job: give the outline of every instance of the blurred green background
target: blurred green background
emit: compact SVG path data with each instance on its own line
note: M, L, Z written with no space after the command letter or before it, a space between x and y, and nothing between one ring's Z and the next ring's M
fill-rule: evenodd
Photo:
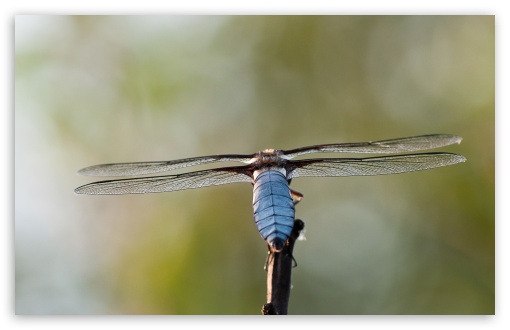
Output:
M495 100L495 17L491 16L16 16L15 25L15 308L16 314L259 314L266 296L266 274L263 269L267 249L253 222L250 184L237 184L163 194L120 196L77 196L72 189L93 180L75 175L78 168L101 163L174 159L222 153L252 153L265 148L287 149L322 143L354 142L435 133L462 135L464 143L441 150L464 154L468 162L440 169L390 176L339 178L306 178L293 180L292 187L306 196L297 207L296 217L305 220L307 240L296 244L290 314L493 314L495 310L495 198L494 194Z

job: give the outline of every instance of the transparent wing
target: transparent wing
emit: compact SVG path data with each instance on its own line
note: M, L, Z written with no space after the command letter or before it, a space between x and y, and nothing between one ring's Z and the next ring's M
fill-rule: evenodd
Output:
M215 162L236 161L248 163L254 155L214 155L210 156L206 156L169 161L138 162L126 163L117 163L96 165L84 168L78 171L79 174L89 176L128 176L143 175L169 171L186 167L205 164Z
M283 154L290 159L305 154L323 152L338 152L361 153L375 153L384 154L419 151L437 148L461 142L462 138L457 136L444 134L434 134L430 135L426 135L369 142L347 143L318 145L283 151Z
M78 194L100 195L105 194L137 194L167 192L233 183L242 182L251 182L252 179L246 166L240 167L231 167L215 169L172 175L149 177L99 181L76 188L75 191Z
M425 153L423 154L397 155L393 156L362 158L347 158L311 159L299 161L293 161L291 165L296 167L289 170L288 179L299 177L342 176L365 176L391 174L403 173L422 170L451 165L462 162L466 160L465 156L449 153Z

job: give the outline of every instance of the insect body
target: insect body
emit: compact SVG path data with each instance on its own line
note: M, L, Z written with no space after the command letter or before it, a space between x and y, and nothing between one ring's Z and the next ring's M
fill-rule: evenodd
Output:
M266 170L258 174L254 179L253 198L253 209L255 221L260 234L268 243L273 251L280 251L283 247L292 230L294 222L294 205L288 182L284 174L277 170Z
M317 158L298 160L291 160L295 157L310 153L329 152L369 153L386 154L409 152L437 148L461 142L461 137L443 134L434 134L370 142L348 143L318 145L288 150L277 150L269 149L250 155L216 155L169 161L121 163L96 165L82 169L78 172L83 175L106 176L137 176L169 171L190 166L226 161L239 161L247 165L227 167L170 175L141 177L100 181L79 187L74 191L79 194L129 194L166 192L241 182L251 182L254 188L253 199L254 219L260 234L268 244L271 250L277 252L281 251L291 232L294 220L294 205L302 198L301 194L289 188L292 178L306 177L365 176L404 173L451 165L466 161L465 157L457 154L436 152L361 158Z

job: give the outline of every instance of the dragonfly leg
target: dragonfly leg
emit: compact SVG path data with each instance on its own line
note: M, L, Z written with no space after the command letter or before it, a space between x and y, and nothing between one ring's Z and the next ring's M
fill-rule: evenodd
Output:
M271 248L269 244L268 245L268 253L265 262L264 269L267 273L269 264L273 261L274 255L274 254L271 250Z
M268 252L265 263L264 268L264 269L267 273L268 267L268 266L272 261L272 260L274 257L274 252L271 251L271 248L269 244L268 245ZM290 257L292 258L293 262L293 268L297 267L297 262L292 253L290 253Z
M290 189L291 196L294 204L295 205L300 202L303 198L303 194L294 190Z

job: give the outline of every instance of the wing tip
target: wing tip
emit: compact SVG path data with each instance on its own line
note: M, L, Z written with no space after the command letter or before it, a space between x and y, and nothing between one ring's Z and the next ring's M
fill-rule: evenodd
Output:
M459 136L452 135L452 137L451 138L453 143L460 144L462 142L463 138Z
M467 160L468 159L464 156L462 155L458 155L457 153L456 157L458 161L458 163L466 162Z
M443 156L446 161L445 165L444 166L452 165L465 162L467 161L467 158L464 156L459 154L451 153L444 153Z
M86 184L81 186L80 186L74 189L74 193L78 195L91 195L96 194L90 189L92 184Z
M86 176L88 175L86 170L88 169L86 168L81 168L83 169L79 169L76 173L76 174Z
M108 177L121 176L126 176L135 175L136 173L132 174L125 171L124 172L120 172L116 167L110 165L118 165L116 164L105 164L103 165L95 165L83 168L77 171L77 175L88 176ZM109 168L106 168L105 165L109 165Z
M74 193L78 195L104 195L109 194L111 193L101 191L97 189L97 185L107 181L99 181L97 182L89 183L78 187L74 189Z
M74 188L74 193L78 195L85 194L86 194L82 188L83 187L85 186L80 186L82 187L79 187L75 189Z
M86 176L100 176L101 174L96 171L97 166L91 166L83 168L82 168L77 171L78 176L79 175Z
M433 138L434 142L430 141L433 143L431 149L436 148L444 147L450 145L456 144L460 144L463 139L462 137L456 135L448 134L432 134L428 135L424 135L423 137L429 137Z
M448 134L431 134L427 135L424 135L419 137L426 137L424 138L430 137L435 139L443 146L445 146L453 144L460 144L463 139L462 137L456 135Z

